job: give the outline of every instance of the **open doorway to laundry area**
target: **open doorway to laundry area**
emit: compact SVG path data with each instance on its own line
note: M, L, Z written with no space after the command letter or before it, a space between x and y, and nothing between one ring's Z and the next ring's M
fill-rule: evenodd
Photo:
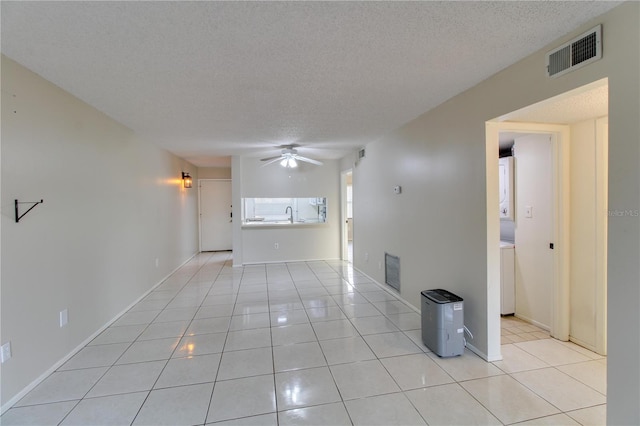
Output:
M553 98L508 114L487 123L487 186L488 278L498 282L502 279L500 259L497 246L502 238L513 236L515 244L514 255L515 316L548 330L552 336L560 340L569 340L601 355L606 355L606 263L608 144L608 81L603 79ZM526 192L527 181L534 186L546 187L548 178L541 162L537 166L527 159L533 138L544 138L537 141L539 149L546 138L550 140L551 206L551 233L549 238L544 230L527 237L528 228L547 207L539 201L531 201L531 194ZM498 171L499 141L514 139L514 215L511 224L499 218ZM499 327L500 303L494 303L488 317L496 319L489 327ZM550 269L550 279L541 280L536 276L541 268ZM494 287L488 296L501 301L502 292ZM538 256L528 253L531 245L537 245ZM495 209L489 208L495 200ZM525 156L519 160L519 152Z
M556 209L554 189L557 185L557 177L554 171L554 154L558 138L553 133L534 133L500 132L500 143L502 155L508 146L508 156L502 156L501 159L510 159L512 164L511 173L501 174L501 181L506 180L510 190L507 198L512 199L513 213L507 217L500 217L501 265L501 315L513 315L517 312L518 317L546 331L551 331L552 308L549 300L556 283L556 277L554 273L554 256ZM512 259L504 255L504 250L512 250ZM503 335L502 342L510 339ZM511 295L513 300L509 301L506 295Z

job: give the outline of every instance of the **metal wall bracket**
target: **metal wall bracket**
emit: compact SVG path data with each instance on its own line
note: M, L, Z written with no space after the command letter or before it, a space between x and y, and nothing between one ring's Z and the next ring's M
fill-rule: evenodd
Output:
M43 203L43 200L32 202L19 202L18 199L15 199L15 220L17 224L27 213L28 213L39 204ZM32 204L30 208L29 208L21 215L19 215L19 204Z

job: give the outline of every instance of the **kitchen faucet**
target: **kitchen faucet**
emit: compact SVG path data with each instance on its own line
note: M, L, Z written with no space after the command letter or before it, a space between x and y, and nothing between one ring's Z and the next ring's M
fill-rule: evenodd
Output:
M289 219L290 223L294 224L293 223L293 210L291 206L287 206L287 208L285 210L285 214L290 211L290 215Z

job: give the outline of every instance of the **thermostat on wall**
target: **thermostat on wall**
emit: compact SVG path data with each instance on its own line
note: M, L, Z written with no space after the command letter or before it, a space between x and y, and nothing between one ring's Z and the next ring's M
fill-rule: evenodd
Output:
M394 192L394 193L399 194L403 191L402 190L401 186L396 186L393 188Z

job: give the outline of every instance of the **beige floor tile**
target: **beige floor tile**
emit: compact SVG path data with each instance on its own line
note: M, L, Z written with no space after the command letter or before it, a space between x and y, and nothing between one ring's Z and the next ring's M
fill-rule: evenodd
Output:
M559 343L560 343L568 348L580 353L585 356L591 359L600 359L607 358L588 349L578 345L572 342L565 342L559 341Z
M48 425L46 424L57 425L74 407L79 401L70 401L37 405L22 407L13 407L6 411L0 418L0 422L3 426L34 425Z
M170 359L164 368L162 373L154 385L154 389L176 386L188 385L212 382L216 379L216 375L221 358L220 354L205 355Z
M216 380L220 381L266 374L273 374L273 369L272 348L258 348L239 351L223 352Z
M530 341L528 342L516 343L516 346L541 359L550 365L554 366L586 361L590 360L590 358L571 348L564 345L560 342L554 339L542 339L540 340Z
M503 360L494 362L492 363L506 373L511 373L548 367L549 365L543 361L512 344L508 344L506 345L502 345L501 349Z
M599 405L595 406L573 411L566 413L571 417L584 426L601 426L606 424L606 405Z
M205 422L213 388L213 383L185 386L181 386L157 390L153 390L148 396L133 423L133 425L170 425L174 426L185 425L201 424Z
M327 362L318 342L309 342L282 346L273 347L273 355L274 367L276 372L316 367L326 366Z
M362 425L362 426L415 425L426 425L424 420L404 394L400 393L390 394L370 397L344 402L355 426Z
M510 336L502 336L501 339L501 345L506 345L512 343L514 343Z
M509 340L510 339L512 343L518 343L528 341L520 334L513 334L509 336Z
M426 388L405 392L405 394L429 425L501 425L500 421L495 417L457 383Z
M275 374L275 379L277 406L279 410L283 410L294 409L324 404L340 402L341 396L329 368L325 367L316 368L283 372ZM273 381L273 376L262 376L268 378ZM235 401L230 400L233 405Z
M429 357L425 354L415 354L382 359L381 362L397 383L403 390L408 390L450 383L454 381L450 376Z
M100 379L104 375L108 368L106 367L94 368L55 372L45 379L24 397L13 406L19 406L41 404L81 399Z
M542 330L538 327L528 324L524 325L522 325L518 327L518 328L524 332L528 333L533 332L538 332Z
M606 365L594 360L582 363L572 364L557 367L559 370L596 390L606 396L606 376L607 370Z
M284 426L322 425L343 426L351 426L351 422L345 408L344 403L340 402L290 410L278 412L279 425Z
M399 392L400 389L379 360L372 360L370 361L362 361L350 364L345 364L335 365L330 367L334 380L337 385L343 400L362 398L372 396L390 393Z
M423 353L421 349L416 346L403 332L393 332L391 333L385 333L368 335L363 337L367 344L374 352L378 358L384 358L392 356L397 356L418 353Z
M148 394L148 392L142 392L138 393L132 393L95 398L86 398L82 400L64 420L60 425L69 426L75 425L80 426L92 425L93 426L127 424L131 424Z
M321 348L328 364L331 365L354 362L359 361L376 359L375 355L366 343L363 338L358 336L359 337L351 337L336 339L325 340L320 342Z
M562 372L554 368L547 368L538 370L516 373L512 375L515 379L563 411L569 411L606 403L606 397L602 394Z
M230 253L208 253L195 256L116 322L1 417L0 424L129 424L133 421L146 424L203 424L205 415L207 424L234 426L303 425L496 424L521 421L528 425L604 425L606 420L605 402L607 359L573 343L551 339L548 332L513 316L501 317L502 361L488 363L468 350L460 357L440 358L423 344L419 315L397 297L341 261L298 262L232 267Z
M514 327L524 323L524 322L512 316L508 316L510 317L502 317L501 320L502 327L505 328Z
M464 354L456 357L442 358L433 353L428 354L434 361L452 377L457 381L461 381L492 376L497 375L504 374L500 369L490 363L488 363L469 350L465 350Z
M214 422L270 413L276 411L275 391L273 379L272 375L259 376L216 382L209 407L207 418L207 422Z
M517 423L518 426L567 426L580 426L580 424L565 414L563 413L539 418Z
M495 416L502 422L506 424L557 414L559 410L511 377L506 375L468 381L460 384Z

